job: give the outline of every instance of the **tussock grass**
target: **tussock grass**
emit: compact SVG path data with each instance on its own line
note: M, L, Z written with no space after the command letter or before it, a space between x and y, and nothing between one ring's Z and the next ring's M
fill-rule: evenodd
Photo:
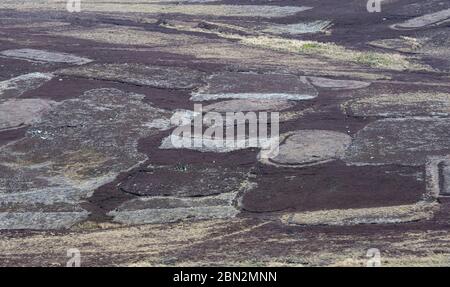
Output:
M406 205L385 207L354 209L332 210L327 210L288 214L283 216L281 220L287 224L310 225L353 225L360 224L393 223L398 223L407 222L430 219L433 217L435 211L439 209L439 205L436 203L421 202L411 205Z
M264 36L257 36L255 37L241 37L240 42L246 45L261 47L288 52L306 54L317 55L340 61L346 61L358 64L365 65L376 68L402 71L405 70L426 70L428 67L411 62L411 59L403 55L396 53L383 53L368 51L366 52L353 50L331 43L324 43L313 41L307 41L292 39L287 39Z
M360 51L354 50L332 43L326 43L314 41L308 41L293 39L288 39L280 37L264 35L255 31L247 31L257 35L251 36L246 36L214 30L209 30L193 26L178 24L163 25L167 28L182 31L199 32L213 34L225 39L235 40L244 45L274 50L276 51L319 56L338 61L349 62L374 68L399 71L410 70L430 70L430 67L412 62L413 58L397 53L385 53L370 51ZM233 29L238 28L234 25Z

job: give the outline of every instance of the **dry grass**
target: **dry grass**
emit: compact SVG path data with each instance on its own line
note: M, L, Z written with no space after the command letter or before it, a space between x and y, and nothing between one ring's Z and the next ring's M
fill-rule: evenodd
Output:
M261 32L246 30L239 26L210 22L212 24L225 29L246 32L254 36L244 36L229 32L225 32L218 30L210 30L198 27L191 23L174 22L163 26L167 28L187 32L198 32L216 35L224 39L237 41L241 44L252 47L270 49L275 51L292 53L312 57L323 57L327 59L339 62L345 62L362 66L367 66L373 68L398 71L411 70L429 70L430 67L420 64L413 63L413 58L396 53L382 53L369 51L367 52L353 50L331 43L325 43L314 41L306 41L265 35Z
M427 114L430 115L448 115L450 112L450 93L431 93L418 92L414 93L390 94L385 94L350 100L341 105L341 109L345 112L351 112L352 115L359 116L378 116L382 115L391 116L410 116Z
M87 1L82 1L81 8L83 12L139 13L160 14L173 14L196 15L239 17L264 17L268 18L289 16L308 9L308 7L287 6L243 5L217 5L185 4L181 5L173 4L163 4L164 0L156 2L155 0L143 2L139 1L126 0L126 1L112 0L114 1L97 1L93 2ZM15 0L2 0L2 8L6 9L27 10L55 10L57 11L66 10L66 1L56 0L44 0L19 2Z
M127 28L112 26L107 26L103 28L76 30L70 30L62 32L53 32L54 35L70 37L86 40L90 40L103 43L122 45L134 45L151 46L155 47L159 46L178 45L188 45L204 41L201 38L187 35L178 35L147 31L139 29Z
M377 235L353 233L346 234L330 232L314 232L303 230L292 233L286 233L273 230L273 222L267 221L252 222L244 219L233 219L229 220L215 220L158 225L147 225L131 227L121 227L117 225L88 222L74 227L70 233L39 232L26 236L1 235L0 244L0 261L2 265L53 266L64 265L67 260L66 253L68 248L78 248L81 252L82 265L155 266L365 266L367 261L366 253L369 248L379 248L383 266L440 266L449 264L450 252L450 238L448 230L434 231L420 231L401 233L391 233L381 232Z
M9 238L3 237L0 241L0 254L6 258L13 259L31 255L30 261L23 264L35 266L48 265L51 260L65 257L68 248L78 248L87 258L91 254L102 256L118 257L136 254L151 259L162 253L183 248L201 241L217 233L226 234L223 230L231 225L224 221L206 221L194 223L183 223L168 225L151 225L131 227L116 227L99 225L91 222L76 226L73 232L55 235L48 232L38 233L29 237Z
M320 56L339 61L350 62L375 68L403 71L404 70L427 70L429 67L411 62L411 58L397 53L393 53L365 52L348 49L342 46L337 45L333 43L325 43L314 41L307 41L262 35L249 36L245 36L217 31L204 29L187 24L178 24L165 25L165 27L181 31L200 32L213 34L226 39L237 40L242 44L255 47L259 47L271 49L278 51L308 55ZM223 24L213 23L222 27L235 30L242 30L242 28ZM261 34L254 31L245 31L254 34Z
M386 223L401 223L414 221L431 219L435 211L439 210L439 204L435 203L429 203L421 202L416 204L387 207L368 208L356 209L328 210L297 213L289 214L282 216L282 221L287 224L308 225L348 225L363 224Z
M248 37L240 39L242 44L267 48L282 51L303 54L324 56L323 57L335 60L355 63L376 68L401 71L406 70L427 70L428 68L423 65L413 63L410 58L399 54L393 53L363 52L361 51L351 50L333 43L324 43L313 41L306 41L289 39L277 38L265 36L260 36L256 37Z

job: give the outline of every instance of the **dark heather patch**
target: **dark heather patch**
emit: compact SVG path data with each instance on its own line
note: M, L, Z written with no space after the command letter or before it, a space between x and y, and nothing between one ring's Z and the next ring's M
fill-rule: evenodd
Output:
M300 169L276 168L261 165L255 172L254 181L258 186L243 196L243 209L250 212L301 211L312 211L324 209L335 209L391 206L419 202L425 192L423 169L419 168L394 166L372 167L357 167L345 166L341 161L328 164Z
M141 169L135 173L130 175L127 179L119 184L119 188L125 192L140 196L173 196L190 197L214 195L230 192L237 191L245 178L246 171L234 168L225 168L218 166L202 166L186 164L180 164L171 166L150 166Z

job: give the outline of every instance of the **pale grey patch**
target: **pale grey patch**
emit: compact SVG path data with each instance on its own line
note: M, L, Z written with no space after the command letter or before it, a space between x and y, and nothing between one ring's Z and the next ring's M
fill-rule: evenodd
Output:
M159 148L162 149L188 149L203 152L226 153L244 149L255 148L255 147L250 145L251 141L258 141L258 138L250 139L248 137L244 139L228 139L225 137L226 133L224 132L224 139L219 139L202 137L201 135L188 137L186 136L170 135L162 140L162 142Z
M314 96L303 94L274 93L233 93L211 94L197 94L193 93L195 94L191 98L191 100L196 101L208 101L222 99L244 99L259 100L257 99L266 100L291 100L295 101L313 99Z
M170 120L166 119L155 119L155 120L150 122L145 125L146 127L151 129L152 128L157 129L163 131L170 129L172 126Z
M114 216L114 221L125 224L151 224L175 222L185 220L194 220L217 219L231 218L236 216L238 212L234 207L228 206L204 206L206 207L188 208L158 209L148 209L136 211L131 211L111 212L110 215Z
M81 179L71 178L72 174L64 174L65 170L58 170L57 164L51 161L38 165L31 165L21 168L16 164L10 167L4 165L0 165L0 170L2 175L0 179L0 203L12 205L21 204L25 204L31 207L37 204L43 205L46 208L52 210L54 206L63 203L71 204L75 207L83 200L91 196L95 189L114 180L117 174L112 172L104 175L92 175L91 178ZM89 164L79 163L78 169L74 172L83 172L84 167L88 173ZM72 164L77 165L77 163L68 163L68 166Z
M268 33L280 35L285 34L289 34L293 35L313 33L317 33L326 31L332 24L332 22L327 20L319 20L315 21L301 23L291 24L274 24L270 25L262 31Z
M391 118L379 120L369 124L357 133L351 145L348 149L344 159L348 164L359 165L372 165L395 164L415 166L424 165L428 156L437 155L446 155L450 149L450 119L446 118L422 117L407 117L405 118Z
M171 113L142 102L144 96L120 91L115 89L95 89L84 93L81 97L62 102L31 126L27 131L25 138L0 148L0 199L12 206L8 212L14 213L16 204L42 205L41 212L51 212L61 203L69 203L76 206L92 195L95 189L114 180L119 173L127 171L137 166L146 160L147 156L138 152L137 143L140 138L156 134L159 130L147 127L153 120L168 119ZM41 226L48 224L48 229L55 226L44 217L37 217L36 221L42 219Z
M85 66L63 69L56 72L57 74L67 76L72 76L84 78L89 78L127 83L138 85L155 87L159 88L182 89L186 89L193 88L202 84L202 79L206 75L202 72L185 67L152 66L148 66L139 64L93 64Z
M0 104L0 131L4 129L18 128L19 127L29 125L39 120L41 116L53 108L56 104L56 102L42 99L11 99Z
M29 49L16 49L12 50L7 50L0 52L0 55L6 57L23 60L42 62L53 63L64 63L77 65L81 65L86 64L92 62L92 60L85 58L66 53L54 52L47 51L43 50Z
M279 100L247 99L242 100L234 100L224 101L208 105L203 107L203 112L216 112L220 113L233 112L246 112L269 111L278 111L287 109L292 107L296 104L294 102L286 100Z
M17 98L26 92L40 87L44 83L52 79L52 74L40 73L30 73L16 77L0 82L0 102L6 99L13 98Z
M9 205L22 204L32 206L38 204L49 206L64 203L76 205L78 203L83 199L86 198L86 191L79 188L68 189L63 186L63 182L61 182L61 186L52 186L40 188L36 188L32 186L29 190L17 189L15 193L11 189L7 189L8 184L14 187L16 187L21 183L16 180L10 180L9 182L1 181L2 189L0 189L1 194L0 195L1 205ZM104 181L105 184L115 178L111 178L107 181ZM92 195L93 190L88 194Z
M346 89L358 89L367 87L371 85L371 83L370 82L366 82L353 80L338 80L320 77L307 77L314 86L322 88L326 88L335 90Z
M253 17L265 17L269 18L284 17L291 16L301 12L313 9L313 7L303 6L281 6L259 5L227 5L227 10L229 10L230 16L247 16L251 15Z
M177 175L175 181L185 181L185 186L181 183L169 183L164 178L161 183L161 190L154 190L146 195L156 194L153 196L149 196L136 198L125 202L115 210L108 213L117 222L128 224L163 223L190 220L217 219L231 218L236 216L240 211L240 199L242 195L256 187L256 184L248 180L249 176L248 172L237 170L218 168L197 168L192 169L192 166L180 166L175 167ZM200 192L194 189L203 184ZM183 178L194 178L192 182ZM169 173L173 173L172 167L170 171L166 169ZM153 176L158 177L155 173ZM202 176L206 177L202 180ZM159 196L163 194L167 196Z
M339 132L323 130L298 130L300 131L291 132L281 135L280 138L281 143L279 147L268 151L263 151L257 156L262 163L278 166L297 167L316 165L339 159L343 157L347 148L351 143L352 139L349 135Z
M126 224L149 224L174 222L184 220L220 219L235 217L240 211L232 205L237 193L226 193L221 195L195 198L161 197L155 197L134 199L125 203L116 210L108 214L114 217L114 221Z
M406 30L417 29L428 26L438 24L449 21L450 15L450 9L446 9L446 10L439 11L434 13L428 14L410 19L402 23L396 24L393 25L392 28L402 30Z
M318 96L317 90L303 77L299 77L294 75L278 74L266 74L246 73L226 72L210 76L207 80L207 85L192 94L191 100L196 101L204 101L222 99L240 99L263 100L305 100L314 98Z
M88 218L89 213L85 211L83 212L0 212L0 230L18 230L22 229L41 230L54 230L65 229Z
M412 92L413 93L393 94L386 94L350 100L341 105L342 110L351 116L362 117L378 116L379 117L393 117L416 116L450 116L450 94L442 93L434 93Z

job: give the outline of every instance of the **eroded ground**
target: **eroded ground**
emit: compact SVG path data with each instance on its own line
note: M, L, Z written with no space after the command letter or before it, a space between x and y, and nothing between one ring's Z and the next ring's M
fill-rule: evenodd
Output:
M65 1L28 1L2 0L0 12L0 265L66 266L68 248L80 249L83 265L155 266L220 265L269 266L365 266L367 249L379 248L383 265L450 265L450 41L450 4L446 1L391 0L382 2L382 13L368 13L365 0L191 1L81 1L81 12L68 13ZM220 148L207 141L188 149L176 148L168 138L174 129L192 123L194 103L202 103L205 112L280 112L280 153L252 148ZM197 143L199 139L195 134L190 140Z

